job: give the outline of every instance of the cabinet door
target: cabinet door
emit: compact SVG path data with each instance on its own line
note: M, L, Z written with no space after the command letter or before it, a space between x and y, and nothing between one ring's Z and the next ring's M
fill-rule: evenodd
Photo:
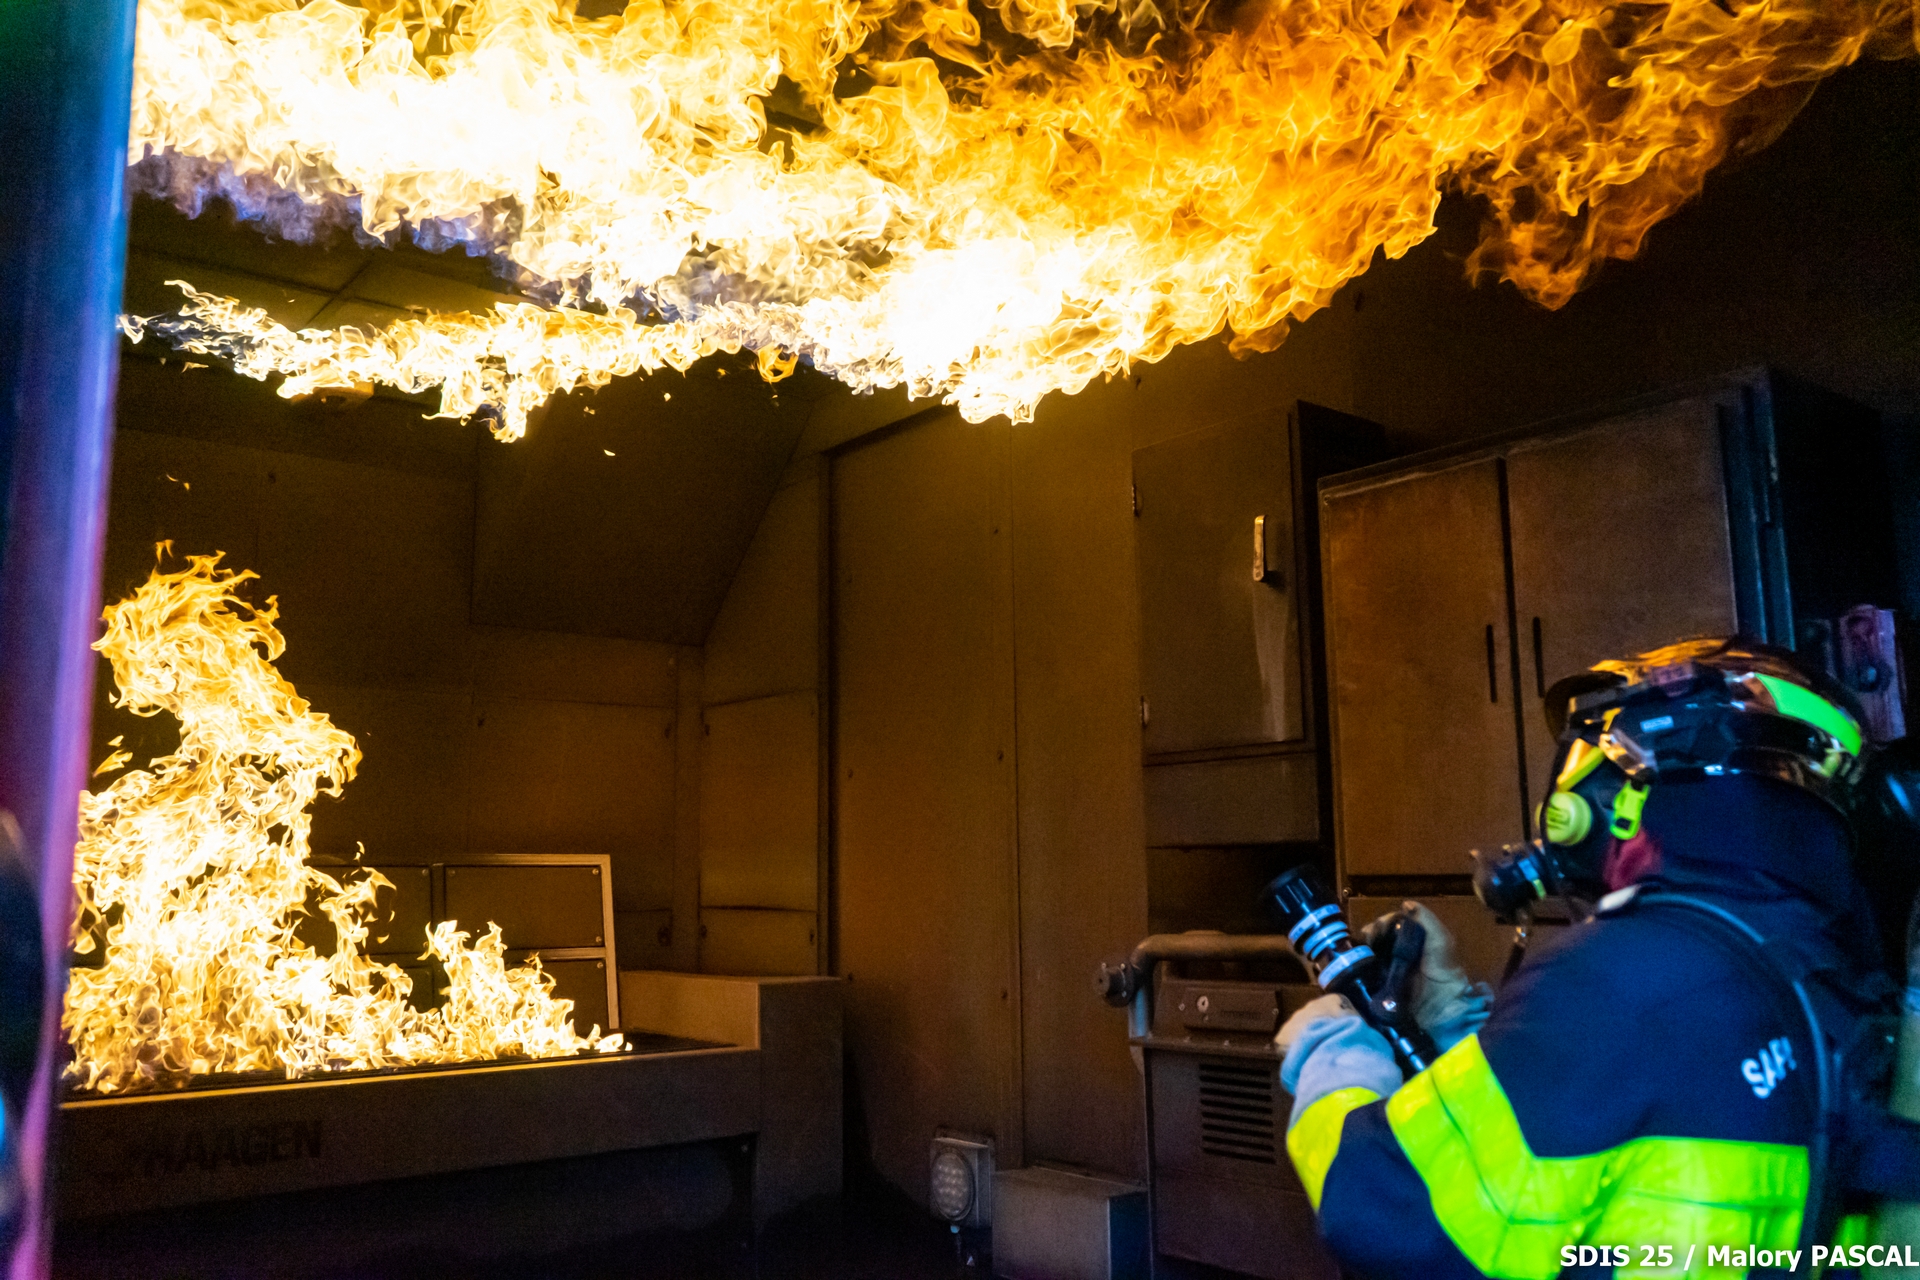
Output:
M1345 872L1352 875L1464 875L1471 871L1467 850L1516 839L1522 824L1502 521L1500 461L1486 459L1436 472L1418 473L1364 489L1333 491L1322 504L1327 626L1340 846Z
M1144 749L1147 755L1300 740L1306 735L1294 530L1294 491L1289 428L1285 417L1275 414L1189 434L1134 453L1137 567L1142 621L1142 689L1145 700ZM1257 519L1266 578L1254 579Z
M1734 632L1736 605L1720 431L1716 407L1707 399L1692 399L1598 425L1590 430L1514 446L1507 457L1517 623L1520 628L1526 711L1523 721L1532 802L1545 795L1554 747L1545 725L1543 694L1557 680L1606 660L1690 637Z

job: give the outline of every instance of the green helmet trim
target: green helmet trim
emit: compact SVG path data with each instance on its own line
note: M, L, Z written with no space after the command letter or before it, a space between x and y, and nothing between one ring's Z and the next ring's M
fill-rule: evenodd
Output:
M1801 686L1774 676L1756 672L1752 675L1771 695L1776 712L1801 721L1833 737L1850 756L1858 757L1862 748L1862 734L1851 716L1830 701Z
M1643 811L1650 791L1650 785L1628 780L1614 797L1612 818L1609 829L1612 835L1621 840L1630 840L1640 832Z
M1576 739L1570 746L1563 766L1555 782L1555 792L1569 792L1605 762L1607 757L1599 747L1582 739Z

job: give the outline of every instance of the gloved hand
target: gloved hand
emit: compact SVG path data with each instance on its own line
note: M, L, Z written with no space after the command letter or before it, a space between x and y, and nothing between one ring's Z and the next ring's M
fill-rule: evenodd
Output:
M1274 1042L1284 1056L1290 1056L1293 1047L1313 1024L1326 1020L1360 1017L1345 997L1337 994L1323 994L1305 1004L1288 1017L1275 1035Z
M1366 1087L1382 1097L1392 1093L1403 1080L1389 1043L1359 1016L1342 996L1325 994L1304 1005L1285 1021L1274 1040L1283 1053L1281 1082L1294 1099L1292 1118L1297 1119L1307 1108L1324 1096L1352 1086Z
M1470 981L1458 962L1456 946L1449 931L1433 912L1419 903L1407 901L1399 911L1383 916L1362 930L1362 938L1384 957L1392 948L1386 936L1393 922L1402 915L1412 917L1427 934L1419 969L1412 983L1409 1005L1418 1024L1426 1030L1442 1053L1481 1027L1489 1016L1493 993L1487 985Z

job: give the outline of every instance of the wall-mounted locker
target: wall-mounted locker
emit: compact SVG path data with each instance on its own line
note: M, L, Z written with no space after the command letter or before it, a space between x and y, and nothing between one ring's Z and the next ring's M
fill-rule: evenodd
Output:
M1235 853L1253 846L1314 845L1326 834L1325 693L1320 652L1318 522L1313 489L1320 477L1384 457L1384 431L1375 423L1300 401L1290 408L1238 418L1138 450L1133 457L1136 568L1141 620L1141 728L1150 865L1180 851L1189 872L1195 851L1216 851L1222 874L1200 877L1216 890L1200 902L1188 893L1172 914L1150 903L1156 928L1231 927L1258 923L1246 919L1271 862Z
M1554 745L1545 731L1543 694L1557 680L1603 659L1693 636L1736 632L1792 647L1800 625L1862 602L1892 605L1896 593L1891 508L1880 460L1879 419L1869 410L1780 375L1757 369L1627 405L1335 477L1320 486L1337 841L1348 892L1385 897L1467 891L1468 850L1531 837L1531 810L1545 794Z

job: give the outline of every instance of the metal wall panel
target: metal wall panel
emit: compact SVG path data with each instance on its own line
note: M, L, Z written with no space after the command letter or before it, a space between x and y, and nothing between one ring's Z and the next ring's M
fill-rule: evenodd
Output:
M603 1035L613 1029L609 1015L609 986L606 980L606 961L586 959L552 960L542 958L542 969L553 978L552 997L573 1001L573 1024L577 1032L583 1035L592 1034L596 1027Z
M836 459L832 468L837 902L837 971L845 978L850 1066L878 1170L899 1187L924 1198L927 1144L938 1125L996 1136L1003 1161L1020 1161L1020 1095L1010 580L1005 484L1008 425L970 425L951 413L869 440Z
M814 974L817 954L817 916L811 911L703 907L700 912L699 968L702 973L750 976L805 976Z
M1129 1175L1142 1171L1137 1078L1115 1011L1085 997L1087 974L1100 962L1130 949L1146 929L1137 703L1139 662L1130 484L1133 439L1118 411L1136 400L1132 387L1122 383L1044 402L1033 425L1016 428L1012 437L1013 616L1017 703L1018 883L1022 997L1021 1057L1023 1130L1027 1162L1047 1160Z
M363 844L369 862L431 862L467 849L472 766L473 716L471 695L464 689L387 689L362 686L305 684L298 686L301 695L354 738L363 753L358 772L338 800L317 804L313 809L312 847L316 853L351 858Z
M1146 852L1148 900L1152 906L1145 933L1176 933L1199 929L1218 929L1231 933L1269 933L1273 924L1262 909L1262 889L1276 877L1310 857L1296 846L1242 845L1223 847L1149 847Z
M108 529L102 564L103 604L123 599L148 578L156 563L156 544L171 539L177 554L226 553L226 564L240 569L257 566L260 508L265 486L262 452L228 447L142 429L145 424L165 421L150 407L137 401L121 407L121 424L116 431ZM129 374L140 365L129 363Z
M597 865L459 865L446 867L444 918L459 921L464 929L481 930L489 923L500 925L504 947L519 950L604 947L603 880Z
M537 954L567 986L556 994L575 1000L573 1020L576 1030L587 1035L595 1024L604 1030L618 1023L618 960L614 945L615 918L609 885L609 860L605 854L560 853L468 855L452 865L436 866L436 922L451 922L475 937L498 925L508 967L526 963ZM581 984L597 980L599 992L582 1000L576 992Z
M697 375L621 379L591 394L555 398L522 442L480 445L472 608L475 622L685 644L702 643L783 471L805 416L804 400L772 400L740 379L725 383L705 369Z
M427 934L433 920L435 886L431 866L371 866L367 868L386 877L392 885L376 889L373 912L368 920L368 936L362 950L386 963L415 968L426 946ZM295 936L323 955L331 955L337 947L337 933L331 922L314 910L318 894L310 888L307 898L309 914L296 925ZM359 863L331 860L316 862L320 871L337 879L357 878Z
M340 800L315 805L313 847L321 855L350 858L361 844L374 866L455 860L470 850L599 851L611 855L616 906L628 918L622 934L653 942L630 952L634 963L658 963L674 897L678 697L683 665L698 663L699 651L639 641L469 625L475 429L420 423L413 407L375 400L346 415L295 406L214 370L182 372L137 362L126 417L155 430L121 430L105 558L109 599L121 598L152 570L154 541L172 537L178 553L227 550L230 564L263 573L254 598L277 595L290 648L279 666L314 705L355 737L363 752L361 769ZM137 765L171 748L178 736L167 717L139 718L108 708L103 666L92 757L107 755L107 739L123 734ZM697 931L694 877L689 873L685 934L690 947Z
M464 481L430 478L350 463L261 452L258 559L244 567L260 572L266 592L280 595L288 650L277 666L290 681L391 685L460 683L470 663L467 630L473 513L472 487ZM343 496L352 494L353 518L342 519Z
M701 903L703 907L759 907L814 912L817 900L819 824L819 733L817 695L810 691L705 707L701 788Z
M1148 841L1149 846L1254 844L1315 841L1319 836L1317 763L1311 754L1290 753L1176 764L1154 764L1144 768Z
M253 570L263 578L256 597L278 596L288 648L276 666L294 684L458 685L468 677L467 602L473 505L471 484L465 477L427 476L343 461L123 429L116 440L117 461L103 565L103 592L108 603L122 598L152 571L156 541L171 539L176 556L226 551L226 567ZM127 411L137 429L144 411L138 404ZM224 377L210 370L184 376Z
M617 911L615 917L616 955L623 970L660 970L672 968L673 910L666 908L645 911Z
M807 474L786 484L773 496L707 636L703 696L711 705L813 688L818 686L822 482L818 474Z
M392 883L392 889L380 889L376 895L376 922L369 935L368 950L373 953L411 957L420 955L424 949L426 933L433 919L431 868L422 866L390 866L378 868Z
M1510 660L1509 607L1502 541L1502 487L1499 460L1487 460L1324 493L1322 526L1339 839L1347 875L1454 874L1466 848L1520 838L1522 811Z
M519 698L620 705L668 707L675 706L679 664L688 651L678 646L549 632L477 626L470 628L474 686L493 693Z
M492 852L603 852L616 858L614 874L661 878L669 873L673 836L674 711L660 708L624 707L500 698L476 699L473 733L470 820L472 847ZM620 903L629 909L657 905L650 901Z
M709 634L704 654L698 832L700 897L703 906L775 908L807 912L816 925L828 912L825 746L827 717L821 714L825 603L825 472L823 460L815 457L796 463L769 505ZM829 968L830 931L809 926L816 948L811 966L799 972L823 973ZM744 965L745 955L706 947L701 954ZM794 957L780 950L775 972L792 972Z
M670 903L674 924L669 928L668 940L674 969L691 971L698 967L699 864L699 807L701 766L704 753L697 747L695 728L700 722L704 655L696 652L680 664L676 700L676 727L686 725L686 732L676 736L685 749L676 748L673 775L672 869Z

